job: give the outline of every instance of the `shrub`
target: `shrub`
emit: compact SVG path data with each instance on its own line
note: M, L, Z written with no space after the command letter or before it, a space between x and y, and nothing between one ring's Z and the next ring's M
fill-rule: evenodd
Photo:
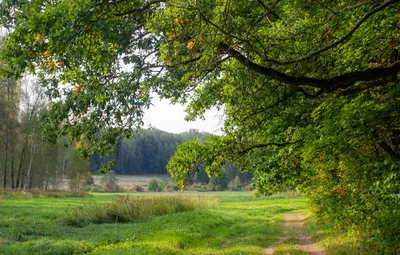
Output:
M213 182L209 181L209 182L206 186L206 191L216 191L216 186Z
M89 173L86 180L87 185L93 185L94 184L94 180L93 176Z
M93 192L102 192L103 191L101 187L97 185L93 184L90 186L90 191Z
M207 191L221 191L226 190L228 186L227 183L227 179L224 177L226 176L220 177L213 176L210 180L206 187Z
M118 179L117 179L115 171L111 170L101 177L101 183L103 187L104 191L109 192L116 192L120 191L120 188L118 186Z
M151 215L162 215L172 213L194 210L199 208L214 207L218 204L218 199L202 196L166 195L168 196L119 196L114 203L92 204L93 205L75 207L66 214L62 220L62 223L73 226L84 226L90 223L98 224L107 223L113 223L117 222L121 223L128 222L133 222L146 216Z
M133 184L132 191L135 192L143 192L144 190L143 186L136 184L134 186Z
M160 181L157 179L151 179L149 182L148 190L151 191L156 191L154 192L162 191L163 189L163 188Z
M164 185L163 189L165 192L169 192L178 191L179 189L174 182L168 182Z
M240 190L245 191L251 191L255 189L250 185L246 185L240 188L242 189Z
M201 192L207 191L207 185L201 184L203 183L197 183L197 182L193 184L191 188L196 191Z
M233 180L232 179L228 185L229 189L233 191L239 191L241 188L241 181L239 177L237 175Z

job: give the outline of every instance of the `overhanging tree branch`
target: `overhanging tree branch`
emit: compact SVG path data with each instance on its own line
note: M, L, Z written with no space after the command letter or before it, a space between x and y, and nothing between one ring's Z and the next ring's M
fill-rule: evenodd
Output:
M301 142L304 140L298 140L294 142L290 142L278 143L272 142L268 143L260 144L253 145L239 152L241 155L245 154L255 149L260 148L268 147L270 146L283 147L296 144Z
M354 71L326 79L321 79L302 76L292 76L276 70L272 68L263 66L248 59L246 56L225 44L220 44L219 49L222 54L227 54L238 61L243 65L252 70L258 73L292 86L297 87L305 85L321 89L319 93L326 92L331 92L341 88L342 89L348 88L357 82L364 81L374 81L380 79L397 75L400 71L400 62L397 62L388 67L369 69L361 71Z

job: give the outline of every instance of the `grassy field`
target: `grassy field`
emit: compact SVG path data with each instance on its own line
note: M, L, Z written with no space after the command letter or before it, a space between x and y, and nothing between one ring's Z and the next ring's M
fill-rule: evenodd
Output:
M148 216L133 223L126 223L90 224L83 227L67 226L62 220L66 213L77 207L114 201L118 194L93 194L87 197L66 197L62 198L21 196L0 196L0 254L150 254L262 254L262 249L282 237L282 218L281 214L294 211L304 212L308 206L306 200L300 197L291 197L257 198L250 192L216 192L206 194L215 197L221 202L214 208L204 208L193 211L174 213L161 216Z

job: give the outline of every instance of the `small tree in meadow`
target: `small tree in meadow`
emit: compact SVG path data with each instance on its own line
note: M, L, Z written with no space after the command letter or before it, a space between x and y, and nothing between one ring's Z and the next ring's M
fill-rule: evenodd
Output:
M229 182L228 186L230 190L235 191L239 191L241 188L241 181L239 177L240 176L236 176L234 179Z
M151 179L149 182L148 190L151 191L162 191L163 189L163 188L160 181L156 179Z
M101 185L102 185L104 190L108 192L113 192L118 191L119 187L118 186L118 179L117 179L115 171L111 170L109 171L101 177Z

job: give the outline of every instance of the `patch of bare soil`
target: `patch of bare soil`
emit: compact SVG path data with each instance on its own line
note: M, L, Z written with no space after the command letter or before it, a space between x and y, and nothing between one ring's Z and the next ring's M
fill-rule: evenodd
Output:
M304 221L304 217L300 214L284 214L284 232L295 232L299 240L299 248L312 255L325 255L324 250L317 246L313 243L311 237L305 235L303 231ZM263 255L274 255L274 248L288 239L290 237L284 237L279 240L273 244L263 249Z

